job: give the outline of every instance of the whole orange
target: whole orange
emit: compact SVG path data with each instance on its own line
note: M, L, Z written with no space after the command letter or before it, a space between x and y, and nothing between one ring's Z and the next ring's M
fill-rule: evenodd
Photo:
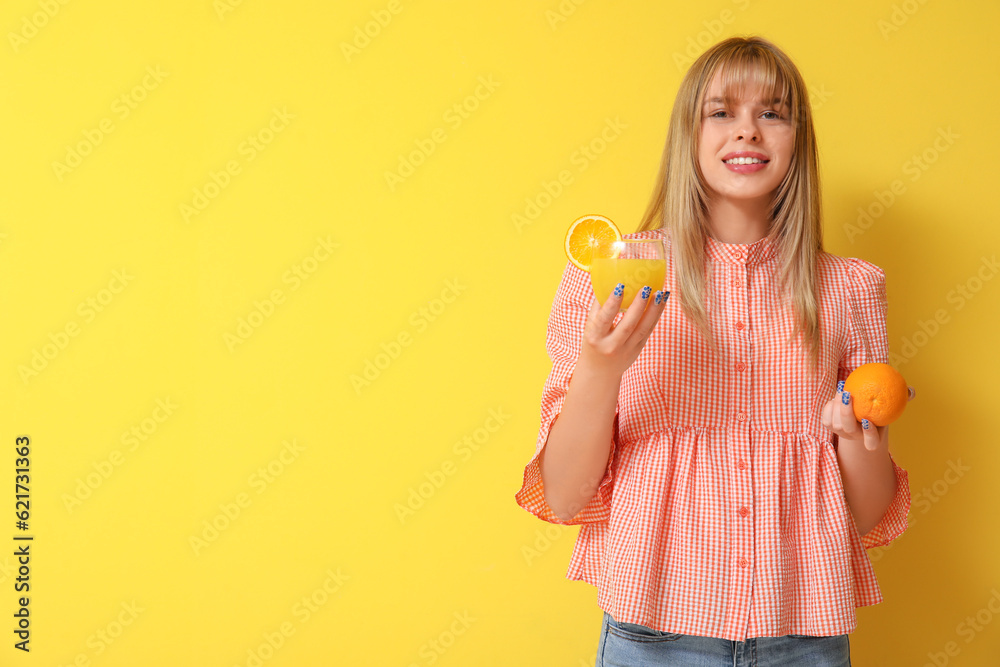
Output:
M845 381L844 390L851 395L855 417L859 420L866 419L878 426L886 426L900 417L906 406L908 398L908 386L902 375L887 363L868 363L860 366L853 371Z

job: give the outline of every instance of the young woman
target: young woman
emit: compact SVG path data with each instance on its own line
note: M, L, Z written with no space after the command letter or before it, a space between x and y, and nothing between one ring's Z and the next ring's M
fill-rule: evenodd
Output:
M806 87L794 63L771 42L753 37L726 39L696 60L682 82L672 113L657 188L639 232L627 238L663 238L668 259L665 285L654 285L619 318L620 296L597 305L587 274L568 263L554 301L546 342L553 366L544 388L537 446L515 499L522 508L549 522L581 526L566 577L594 584L604 616L597 665L850 665L848 634L856 628L855 608L883 600L865 549L889 543L905 531L910 500L908 477L888 453L888 428L857 422L842 382L857 365L888 361L884 272L873 263L824 253L815 137Z

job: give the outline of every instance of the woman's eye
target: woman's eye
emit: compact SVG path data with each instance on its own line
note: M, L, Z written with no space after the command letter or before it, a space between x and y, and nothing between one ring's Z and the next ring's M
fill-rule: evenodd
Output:
M778 120L782 117L776 112L768 111L761 115L765 116L768 120Z
M715 112L710 115L710 117L723 117L728 113L725 111L720 110Z

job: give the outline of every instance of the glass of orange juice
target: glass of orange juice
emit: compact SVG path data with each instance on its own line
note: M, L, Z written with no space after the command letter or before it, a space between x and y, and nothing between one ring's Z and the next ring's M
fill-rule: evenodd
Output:
M625 287L620 311L624 312L644 286L649 286L652 293L663 288L665 277L665 265L664 244L661 238L654 239L628 239L612 243L606 251L596 250L590 266L590 277L595 296L601 304L609 297L618 283L623 283Z

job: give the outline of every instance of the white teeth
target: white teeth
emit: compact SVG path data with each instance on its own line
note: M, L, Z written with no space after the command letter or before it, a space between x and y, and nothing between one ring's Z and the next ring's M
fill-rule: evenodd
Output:
M756 158L739 157L724 161L728 164L756 164L764 162Z

